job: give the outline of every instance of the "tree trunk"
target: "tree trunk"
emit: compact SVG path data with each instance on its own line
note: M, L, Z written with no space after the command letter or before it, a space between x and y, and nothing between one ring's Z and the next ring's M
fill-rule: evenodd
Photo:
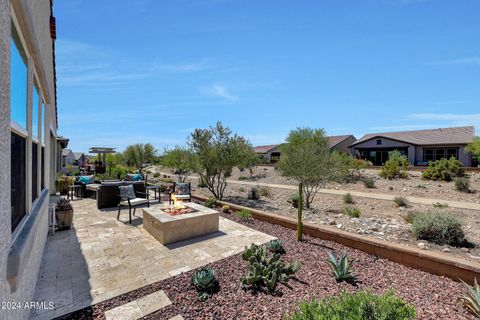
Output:
M302 241L303 229L302 215L303 203L303 186L301 182L299 185L299 192L298 207L297 226L297 241Z

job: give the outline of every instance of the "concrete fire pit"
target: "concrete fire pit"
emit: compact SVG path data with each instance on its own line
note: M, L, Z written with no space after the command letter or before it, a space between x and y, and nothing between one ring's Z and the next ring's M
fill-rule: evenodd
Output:
M184 214L174 215L167 214L162 207L152 207L143 209L143 227L148 232L157 240L162 244L167 244L196 237L219 231L219 213L215 210L191 202L182 204L186 207L190 208L193 212Z

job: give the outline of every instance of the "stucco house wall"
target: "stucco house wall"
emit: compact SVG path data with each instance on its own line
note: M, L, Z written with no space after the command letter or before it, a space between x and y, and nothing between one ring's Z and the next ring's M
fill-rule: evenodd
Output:
M436 145L432 146L417 146L416 149L416 158L417 162L419 162L423 161L423 150L427 148L437 148L441 147L450 148L459 148L458 155L458 160L463 163L464 166L468 167L472 166L472 158L470 154L465 151L465 146L463 145L453 145L441 146Z
M50 143L50 135L56 137L56 128L55 87L52 40L50 36L50 27L51 5L50 0L0 0L0 200L2 204L0 208L0 302L16 302L20 304L20 309L0 310L0 319L16 320L28 318L31 310L24 307L26 302L32 302L48 231L48 209L50 198L48 189L44 189L38 193L38 197L33 203L29 201L27 205L27 214L12 234L11 227L11 208L10 204L11 182L10 177L12 160L10 150L11 133L10 116L10 48L12 15L16 17L15 21L16 29L24 40L25 49L28 53L28 91L32 92L34 75L38 78L41 94L45 101L45 126L41 132L45 137L45 187L51 185L55 172L50 170L52 154L55 155L55 146ZM32 199L31 184L31 166L28 167L26 184L27 201ZM31 162L32 156L30 143L27 163ZM26 100L31 104L31 93ZM31 142L31 132L26 142ZM31 110L27 117L31 120Z
M341 152L349 154L351 153L350 150L349 146L355 142L356 140L357 139L353 136L351 136L346 139L342 141L333 147L332 149L336 150L339 152Z

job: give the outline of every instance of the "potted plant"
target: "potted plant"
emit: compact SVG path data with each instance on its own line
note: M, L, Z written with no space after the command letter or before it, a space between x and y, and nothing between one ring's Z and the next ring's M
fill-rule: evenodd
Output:
M69 200L63 198L59 200L58 200L56 204L55 214L57 226L58 230L70 229L72 224L73 216L73 209L71 205Z
M57 191L62 195L66 195L68 191L68 186L73 184L74 180L74 177L63 175L57 177L56 184Z

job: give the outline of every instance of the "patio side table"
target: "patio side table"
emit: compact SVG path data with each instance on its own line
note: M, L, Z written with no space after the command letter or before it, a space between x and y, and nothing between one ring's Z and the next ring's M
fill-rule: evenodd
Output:
M73 200L74 196L78 199L81 199L82 197L82 186L80 185L70 185L68 186L67 195L67 199L69 199Z
M146 186L146 190L147 194L150 190L153 190L154 192L154 200L157 200L157 190L159 195L159 199L161 202L160 191L160 186L157 186L153 185L151 186Z

